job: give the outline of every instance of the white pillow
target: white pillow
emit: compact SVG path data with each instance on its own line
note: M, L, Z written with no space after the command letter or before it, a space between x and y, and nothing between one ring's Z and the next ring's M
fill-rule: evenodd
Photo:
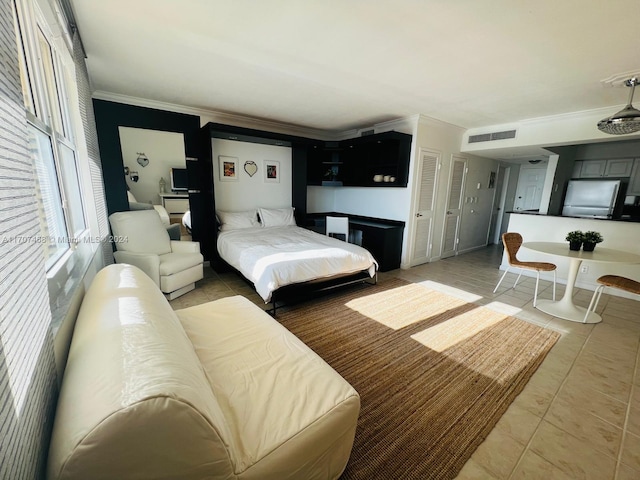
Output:
M259 208L258 211L260 218L263 227L270 227L296 225L294 214L294 210L291 206L286 208L274 209Z
M132 191L127 191L127 195L128 201L129 202L137 203L137 201L134 196L131 192Z
M231 212L217 211L217 215L220 220L221 225L220 230L225 231L255 227L259 225L256 214L256 210L249 210L251 211L237 212Z

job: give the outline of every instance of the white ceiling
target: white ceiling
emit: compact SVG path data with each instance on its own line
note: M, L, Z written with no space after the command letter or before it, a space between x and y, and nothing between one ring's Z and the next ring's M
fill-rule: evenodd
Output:
M502 124L520 120L612 106L611 115L627 103L628 87L604 87L601 80L620 73L640 71L639 46L640 1L624 0L261 0L70 0L86 51L90 77L95 90L222 112L238 114L327 131L342 131L419 113L466 128Z

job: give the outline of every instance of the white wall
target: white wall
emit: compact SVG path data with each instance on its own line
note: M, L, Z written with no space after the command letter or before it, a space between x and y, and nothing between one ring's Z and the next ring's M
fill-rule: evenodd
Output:
M131 181L128 175L126 179L127 184L138 202L146 203L161 204L159 193L159 183L161 176L166 182L166 191L170 192L170 169L175 167L182 168L186 167L184 140L183 133L178 133L125 127L120 126L119 132L124 166L128 166L131 171L137 171L139 175L138 183ZM149 160L148 166L144 167L137 163L138 152L143 152Z
M286 147L219 139L212 139L214 185L216 209L226 211L241 211L260 207L273 208L290 207L292 203L292 153L290 147ZM234 182L220 180L219 155L238 158L238 181ZM264 160L278 161L280 165L280 181L276 183L265 182ZM258 170L251 178L244 170L245 161L252 161L256 163Z

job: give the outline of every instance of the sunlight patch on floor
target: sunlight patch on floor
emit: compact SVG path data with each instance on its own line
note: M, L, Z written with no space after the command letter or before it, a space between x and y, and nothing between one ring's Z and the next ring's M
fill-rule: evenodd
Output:
M465 340L469 339L483 330L491 327L501 322L510 316L509 314L501 314L492 310L487 310L481 307L463 313L411 336L415 340L432 350L442 352Z
M438 291L426 288L420 284L411 284L356 298L346 303L347 307L389 328L396 330L403 328L409 325L435 317L453 309L467 305L467 301L444 294Z
M426 281L419 282L419 284L431 289L438 291L445 294L450 295L465 301L471 303L481 300L482 298L481 296L441 283L428 280L424 280Z
M501 302L497 301L493 301L483 306L499 313L504 313L511 316L515 316L521 312L522 312L522 308L511 305Z

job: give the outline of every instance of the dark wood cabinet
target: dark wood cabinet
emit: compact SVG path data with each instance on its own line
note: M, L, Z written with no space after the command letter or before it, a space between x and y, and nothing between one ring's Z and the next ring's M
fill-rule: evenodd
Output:
M398 132L392 131L335 142L326 142L323 149L315 145L314 151L310 153L307 180L308 185L336 186L401 187L407 187L410 158L411 135Z

